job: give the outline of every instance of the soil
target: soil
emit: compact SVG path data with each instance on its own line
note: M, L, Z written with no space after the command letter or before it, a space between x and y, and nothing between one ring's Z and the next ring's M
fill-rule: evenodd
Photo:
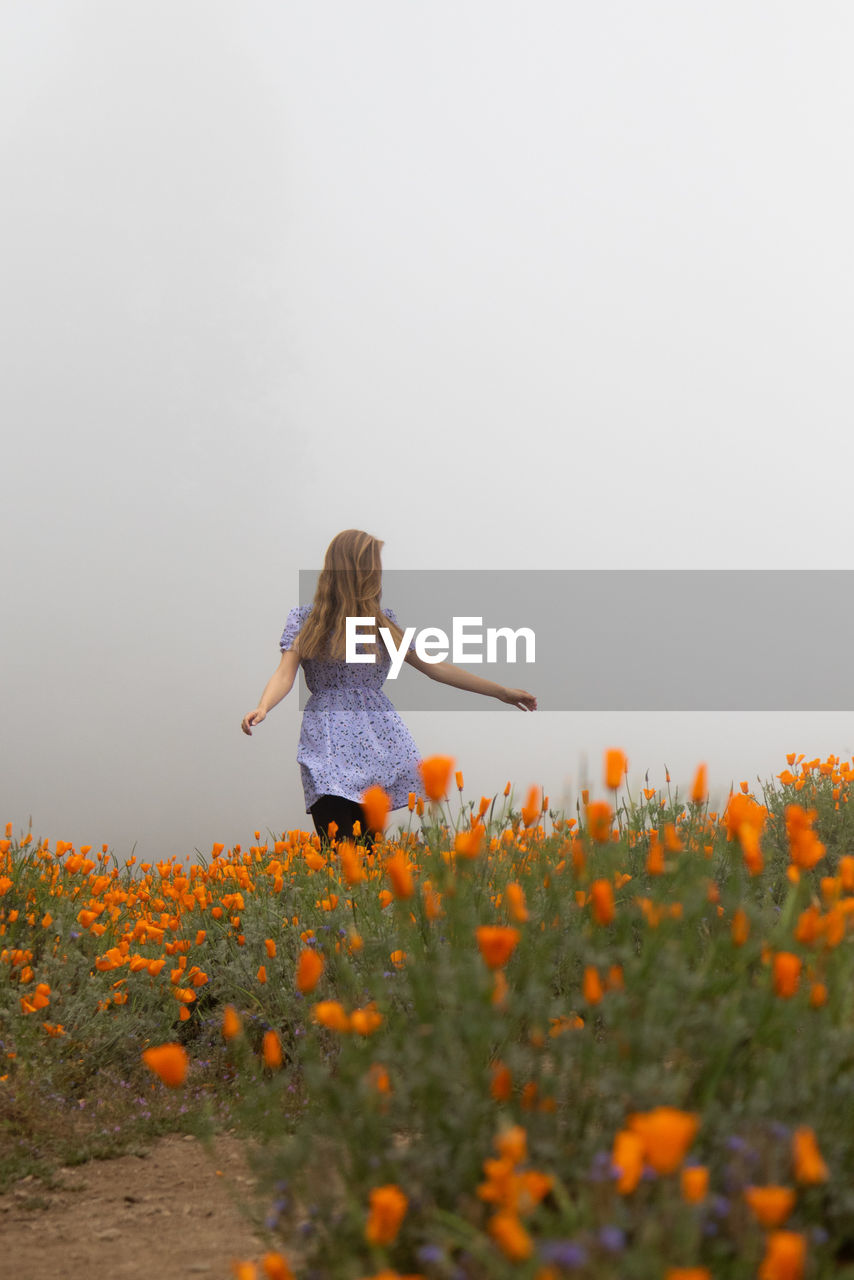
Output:
M233 1261L259 1261L267 1247L252 1224L254 1180L246 1158L246 1141L224 1133L215 1138L213 1157L193 1135L171 1134L157 1140L145 1151L108 1160L95 1160L59 1171L55 1188L46 1188L32 1177L21 1180L0 1198L0 1271L21 1280L202 1280L234 1280Z

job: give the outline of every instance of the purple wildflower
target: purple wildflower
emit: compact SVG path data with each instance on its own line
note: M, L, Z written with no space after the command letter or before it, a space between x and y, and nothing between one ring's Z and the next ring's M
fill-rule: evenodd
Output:
M571 1240L542 1241L538 1251L540 1256L545 1262L564 1268L581 1267L587 1262L587 1253L582 1245Z
M625 1236L623 1231L618 1227L611 1225L606 1225L599 1231L598 1239L601 1246L608 1251L613 1253L620 1252L625 1246Z

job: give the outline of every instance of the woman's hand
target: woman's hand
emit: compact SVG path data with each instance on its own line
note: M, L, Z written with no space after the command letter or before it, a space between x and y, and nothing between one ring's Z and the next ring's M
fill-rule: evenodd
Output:
M521 689L505 688L502 693L501 698L502 701L518 707L523 710L532 711L537 710L537 700L535 696Z
M259 707L245 715L241 723L241 727L244 733L251 737L251 728L260 724L266 717L266 712Z

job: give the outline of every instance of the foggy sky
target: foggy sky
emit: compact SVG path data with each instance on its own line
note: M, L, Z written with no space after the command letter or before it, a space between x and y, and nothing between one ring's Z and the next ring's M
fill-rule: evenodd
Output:
M37 835L163 858L299 826L310 829L295 759L300 725L296 689L248 740L239 728L278 662L278 640L304 568L317 568L334 533L355 526L384 539L387 569L849 568L854 187L850 162L854 12L846 3L662 3L484 0L269 2L3 0L0 29L2 551L4 616L0 678L0 819ZM472 797L541 782L554 803L601 784L601 751L621 745L630 758L630 783L688 782L706 760L712 795L781 771L787 751L850 756L854 745L848 714L558 714L496 705L494 714L405 713L421 752L454 754ZM821 622L792 603L792 634L815 636L815 661L837 663L844 682L851 656L823 651Z

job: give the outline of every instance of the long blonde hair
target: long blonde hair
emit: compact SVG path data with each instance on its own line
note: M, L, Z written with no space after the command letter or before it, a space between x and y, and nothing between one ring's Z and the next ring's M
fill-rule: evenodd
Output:
M323 568L319 574L312 608L300 630L298 644L300 658L340 661L345 659L346 617L373 617L377 639L379 626L387 627L399 647L403 634L400 627L390 620L380 607L382 576L380 553L384 542L360 530L348 529L336 535L327 547ZM376 652L376 645L363 642L360 647L362 652Z

